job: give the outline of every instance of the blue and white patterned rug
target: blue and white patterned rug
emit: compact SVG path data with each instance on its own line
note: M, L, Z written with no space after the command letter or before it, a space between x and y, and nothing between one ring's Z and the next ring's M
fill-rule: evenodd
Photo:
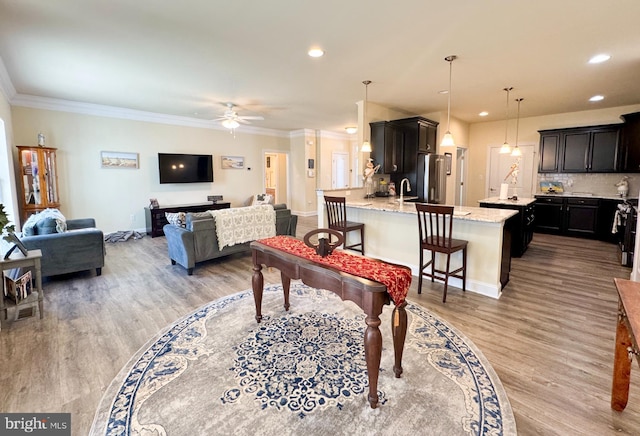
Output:
M263 300L263 322L256 323L253 296L249 290L212 302L167 328L138 352L115 379L103 397L91 430L91 435L313 435L317 434L348 435L398 435L417 434L450 435L516 435L516 425L509 402L499 379L480 351L457 330L421 307L410 302L407 307L409 325L404 352L402 378L396 379L393 373L394 356L391 335L391 306L385 307L382 316L383 352L378 386L380 401L378 409L371 409L367 401L368 381L364 356L364 314L354 303L342 301L331 292L310 288L294 280L291 285L291 307L288 313L283 310L282 286L266 286Z

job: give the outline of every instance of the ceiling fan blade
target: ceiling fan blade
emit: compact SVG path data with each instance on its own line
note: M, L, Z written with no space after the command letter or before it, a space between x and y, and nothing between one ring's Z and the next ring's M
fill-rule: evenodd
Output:
M238 117L237 119L236 117L236 121L242 124L251 124L251 122L247 121L242 117Z
M264 117L260 116L239 116L236 118L240 119L249 120L264 120Z

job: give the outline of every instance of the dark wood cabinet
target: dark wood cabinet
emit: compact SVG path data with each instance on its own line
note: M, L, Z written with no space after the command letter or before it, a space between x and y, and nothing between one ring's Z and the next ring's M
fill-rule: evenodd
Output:
M376 164L381 164L380 173L401 175L410 179L415 179L417 153L435 153L436 147L438 123L422 117L412 117L398 120L375 122L370 124L371 130L371 141L373 157Z
M390 122L382 121L370 124L371 130L371 138L372 154L375 164L381 164L379 172L386 174L393 174L403 172L403 140L402 133Z
M640 172L640 112L622 115L621 118L624 122L621 128L622 157L621 172Z
M189 212L205 212L209 210L214 210L230 208L230 202L222 202L220 203L204 203L196 204L174 205L151 209L147 207L145 209L146 227L147 233L153 237L160 236L164 236L163 227L168 222L164 213Z
M526 251L533 237L534 228L536 216L535 209L535 202L528 205L520 205L500 204L484 202L479 202L480 207L504 209L516 210L519 212L518 215L509 220L511 239L511 257L521 257Z
M539 196L536 199L536 208L535 231L543 233L550 233L571 236L576 236L594 238L599 238L603 235L602 231L599 227L599 223L601 214L599 210L601 200L596 198Z
M564 234L572 236L595 237L598 231L598 217L599 199L567 198L565 202L563 229Z
M540 132L539 168L537 172L544 173L555 173L559 172L560 135L560 133L556 131L549 132Z
M560 234L562 230L563 215L564 207L564 202L563 198L544 197L540 197L536 199L535 207L536 209L535 224L535 231L543 233L547 233Z
M577 128L560 129L540 131L540 149L539 172L579 173L596 172L602 173L607 172L615 172L619 170L620 153L621 149L620 142L620 124Z

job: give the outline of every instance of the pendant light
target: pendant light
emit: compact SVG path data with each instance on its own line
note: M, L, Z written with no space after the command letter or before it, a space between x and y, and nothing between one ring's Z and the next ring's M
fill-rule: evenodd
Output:
M454 140L450 131L450 120L451 98L452 90L451 86L452 80L452 62L458 57L455 55L449 55L445 59L449 64L450 69L449 76L448 101L447 124L447 130L445 134L442 139L441 146L455 146Z
M517 98L519 99L514 100L518 102L517 118L516 129L516 135L515 146L512 152L511 151L511 156L518 157L522 156L522 153L518 145L519 121L520 115L520 104L523 99L524 98Z
M367 110L368 90L368 86L371 82L370 80L366 80L362 82L365 86L365 98L363 108L363 137L364 141L361 148L361 152L369 152L367 153L373 152L369 141L367 132L371 131L367 127Z
M503 89L507 94L506 102L505 131L505 139L503 144L499 152L501 154L507 154L512 152L511 148L508 143L507 138L508 129L509 115L509 94L513 87L507 87Z

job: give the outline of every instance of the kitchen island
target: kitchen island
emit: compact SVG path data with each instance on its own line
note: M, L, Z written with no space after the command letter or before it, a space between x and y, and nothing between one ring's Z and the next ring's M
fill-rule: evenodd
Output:
M509 220L516 216L519 212L511 210L456 206L454 210L453 237L469 241L467 258L467 290L495 298L499 298L509 279L511 237ZM365 223L365 252L367 256L410 267L414 276L418 276L419 266L419 235L417 215L415 203L407 201L400 205L398 198L376 198L364 199L359 190L351 190L355 195L349 195L350 191L335 192L330 190L327 195L346 196L347 215L349 220ZM324 206L324 191L318 189L318 228L326 228L326 214ZM459 267L462 261L462 253L457 253L452 256L452 269ZM458 288L462 288L462 280L450 278L450 285ZM352 233L349 238L358 237Z
M521 257L526 251L533 237L535 222L535 208L536 198L501 199L498 197L490 197L479 201L479 207L517 210L519 212L517 219L513 219L511 230L512 240L512 246L511 253L512 257Z

